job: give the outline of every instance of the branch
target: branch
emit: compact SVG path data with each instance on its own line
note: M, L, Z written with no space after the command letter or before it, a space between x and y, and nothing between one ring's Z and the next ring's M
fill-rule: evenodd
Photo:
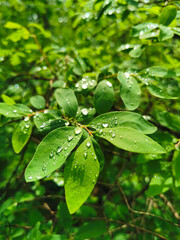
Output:
M172 222L169 220L164 218L151 213L141 211L137 211L132 209L131 208L128 201L126 196L125 195L123 190L120 184L118 183L117 182L118 187L123 198L126 204L129 211L134 213L143 215L155 217L162 220L167 222L175 226L180 228L180 225Z
M120 224L124 224L123 225L115 229L111 230L108 231L113 232L119 230L128 226L135 228L141 231L143 231L151 234L160 238L161 239L166 240L168 239L163 236L150 230L143 228L131 223L127 223L122 221L112 219L108 219L105 217L90 217L86 218L78 217L74 217L74 219L77 219L85 221L86 220L94 221L95 220L100 220L112 222ZM134 221L139 220L139 218L135 219L134 220Z
M165 203L169 208L173 214L176 219L179 220L180 220L180 216L176 210L175 209L171 202L168 200L164 194L160 194L160 197Z
M23 160L25 152L26 152L27 146L27 144L22 151L20 160L17 165L12 174L11 175L10 179L9 180L4 188L1 193L2 196L5 192L5 196L7 193L7 191L10 185L11 181L16 174Z

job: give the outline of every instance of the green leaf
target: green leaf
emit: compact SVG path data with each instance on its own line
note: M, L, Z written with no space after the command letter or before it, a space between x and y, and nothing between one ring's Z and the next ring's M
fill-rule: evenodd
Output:
M37 180L42 178L48 175L54 171L58 168L63 164L70 153L74 148L76 146L82 135L82 131L75 132L75 131L74 127L63 127L54 130L48 134L46 136L41 142L38 146L35 153L33 158L28 165L25 172L25 178L26 182L29 182Z
M34 96L30 98L30 102L34 108L35 107L37 109L44 109L45 107L45 100L43 96L37 95L35 96Z
M9 21L5 24L5 28L12 29L19 29L23 28L23 26L19 24L14 22Z
M40 24L34 23L30 23L29 22L28 27L34 27L38 29L44 36L44 37L49 38L51 37L51 33L43 28Z
M102 80L97 86L94 93L94 103L96 110L99 114L104 113L110 110L113 104L114 98L114 90L112 85L109 81L105 80Z
M148 190L146 192L147 196L155 196L165 192L171 188L172 186L172 177L162 176L164 175L155 174L151 180L149 186Z
M96 20L98 21L102 16L107 9L111 6L112 2L109 0L108 0L104 2L103 3L101 7L97 13Z
M90 195L94 187L97 180L99 174L99 170L100 166L95 153L91 139L88 137L79 147L78 149L68 160L65 167L65 193L67 205L70 213L72 214L77 211Z
M159 27L159 25L155 23L143 23L139 24L135 26L132 27L131 36L135 37L146 38L148 37L146 35L150 33L150 37L149 35L150 38L152 33L151 32L151 31Z
M104 155L100 147L100 146L97 141L93 138L92 137L92 141L95 152L96 155L100 165L100 170L101 172L104 167L105 159L104 160Z
M134 129L126 127L119 127L115 128L111 128L107 129L106 128L99 130L95 135L105 139L117 147L128 151L140 153L165 153L166 151L156 142L142 133L141 133Z
M154 115L157 120L161 125L178 132L180 131L180 116L166 111L156 110L155 112L154 110Z
M75 91L79 93L86 93L92 90L97 84L97 82L93 79L89 78L91 77L86 76L81 79L83 80L78 81L75 85Z
M133 49L140 46L139 44L130 44L126 43L128 44L123 44L116 50L118 51L122 51L130 49Z
M77 113L76 118L77 122L85 123L89 123L90 120L92 120L96 112L95 108L79 108Z
M0 103L0 114L1 114L7 117L19 117L24 116L28 114L31 114L32 112L33 111L26 106L22 104L8 105L10 104L4 103Z
M164 67L158 66L154 66L147 69L147 70L149 74L149 75L159 77L163 77L167 75L168 71L169 70Z
M25 120L20 122L20 123L14 132L12 138L12 144L15 152L18 153L21 151L28 141L31 135L32 129L32 127L30 121L25 119Z
M121 98L125 105L129 110L134 110L139 106L141 98L141 90L138 83L134 77L131 77L129 73L126 73L118 72L118 77L117 77L120 82L120 94Z
M101 220L97 220L90 222L86 223L82 226L79 229L78 233L76 235L76 239L80 240L89 239L93 239L99 237L106 232L107 232L107 229L106 222Z
M179 97L172 96L167 93L167 89L156 87L158 86L152 85L148 85L147 88L150 94L151 94L156 97L164 99L176 99Z
M33 120L36 127L39 128L44 128L45 123L50 120L54 120L56 118L48 113L44 112L45 113L37 113L33 116Z
M172 163L172 167L173 175L174 175L176 180L179 181L180 181L180 151L179 149L175 151L173 157Z
M160 16L160 24L167 26L175 19L177 14L177 10L176 7L172 6L168 6L164 8Z
M4 94L1 95L1 96L4 102L10 105L14 105L15 103L15 101L11 98L8 96Z
M72 117L75 117L76 114L78 109L78 103L75 95L73 90L69 88L70 89L66 89L60 88L55 90L55 97L58 104L62 107L66 114Z
M134 58L137 58L141 56L144 50L145 49L143 45L137 45L139 46L135 46L129 53L130 56Z
M118 112L112 112L103 114L97 117L88 124L91 126L91 127L96 129L100 129L104 128L104 126L108 128L115 128L121 126L133 128L141 132L146 134L150 134L154 133L157 129L156 127L144 119L140 114L133 112L124 111L120 111Z
M46 113L37 113L39 114L35 114L33 118L34 122L34 123L40 132L47 133L57 128L65 126L66 121L64 119L58 118L60 119L55 119L55 117L50 114Z
M158 27L160 28L160 32L158 38L159 41L164 41L173 37L174 36L174 32L168 27L162 26Z
M171 28L176 35L180 36L180 27L173 27L175 28Z

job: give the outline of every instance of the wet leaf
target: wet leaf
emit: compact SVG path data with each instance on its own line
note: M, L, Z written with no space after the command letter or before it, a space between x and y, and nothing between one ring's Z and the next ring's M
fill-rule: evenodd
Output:
M162 11L162 12L160 16L160 24L167 26L174 20L177 14L177 10L175 6L169 6L165 7Z
M126 127L119 127L115 128L112 128L100 130L95 134L98 136L105 139L117 147L121 149L123 149L127 151L141 153L164 153L166 152L164 148L162 147L156 142L142 133L141 133L134 129Z
M66 114L72 117L75 117L76 114L78 109L78 103L75 95L73 90L69 88L70 89L66 89L60 88L55 90L55 97L59 105L62 107Z
M175 151L173 156L172 165L172 170L176 180L179 181L180 181L180 151L179 149Z
M22 104L8 105L10 104L4 103L0 103L0 114L1 114L7 117L15 117L13 118L24 116L28 114L31 114L32 112L33 111L26 106Z
M28 165L25 172L25 178L26 182L29 182L41 179L46 176L50 174L58 168L61 167L70 153L74 148L76 146L82 135L82 131L77 134L76 135L74 127L63 127L54 130L48 134L46 136L41 142L38 146L33 158Z
M129 75L131 74L127 73L118 72L118 77L117 77L120 82L120 94L121 98L125 105L129 110L134 110L139 106L141 98L141 90L138 83L134 77L133 77Z
M68 160L65 167L65 195L68 208L70 213L72 214L77 211L90 195L96 183L99 173L99 168L100 168L98 160L94 150L92 142L89 136L79 147L77 150Z
M114 90L112 85L111 82L107 81L108 80L104 80L100 82L99 83L96 88L94 94L94 104L97 112L101 114L102 113L104 113L110 110L113 104L114 98Z
M34 96L30 98L30 102L34 108L35 107L37 109L44 109L45 107L45 100L43 96L37 95L35 96Z
M21 121L17 128L15 130L12 137L12 144L15 152L18 153L21 151L28 141L31 135L32 130L32 126L29 120L27 121L26 122L26 118L24 121Z
M157 129L156 127L143 118L144 117L139 114L134 112L122 111L118 111L120 112L112 112L103 114L97 117L88 124L93 128L100 129L101 129L105 127L108 128L115 128L120 126L129 127L133 128L143 133L148 134L154 133Z

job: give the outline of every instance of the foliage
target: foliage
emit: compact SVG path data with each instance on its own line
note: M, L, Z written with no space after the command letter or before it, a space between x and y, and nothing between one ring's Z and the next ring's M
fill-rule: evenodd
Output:
M180 191L180 132L180 103L180 65L179 61L180 51L179 43L180 29L180 1L140 0L97 0L79 1L67 0L23 1L11 0L0 2L1 9L0 18L1 26L0 33L0 87L1 91L0 110L1 174L0 239L58 240L65 239L116 239L120 240L131 239L180 239L179 195Z

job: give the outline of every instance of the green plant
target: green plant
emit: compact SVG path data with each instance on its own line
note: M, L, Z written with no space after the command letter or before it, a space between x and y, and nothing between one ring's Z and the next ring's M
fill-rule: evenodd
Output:
M14 0L1 3L4 18L0 17L4 25L0 32L2 36L0 44L0 83L1 91L0 116L2 149L0 153L2 164L2 181L0 185L2 192L0 211L2 230L0 230L0 240L5 236L9 239L149 239L169 239L171 231L173 240L180 236L179 228L179 189L180 185L179 142L180 135L179 100L180 79L179 70L179 37L180 33L179 18L179 10L180 6L178 1L138 1L134 0L104 1L37 1L33 3L28 1L20 2ZM35 206L35 211L26 210L30 216L28 220L22 210ZM43 209L47 214L38 210L42 200ZM60 17L57 10L62 11Z

